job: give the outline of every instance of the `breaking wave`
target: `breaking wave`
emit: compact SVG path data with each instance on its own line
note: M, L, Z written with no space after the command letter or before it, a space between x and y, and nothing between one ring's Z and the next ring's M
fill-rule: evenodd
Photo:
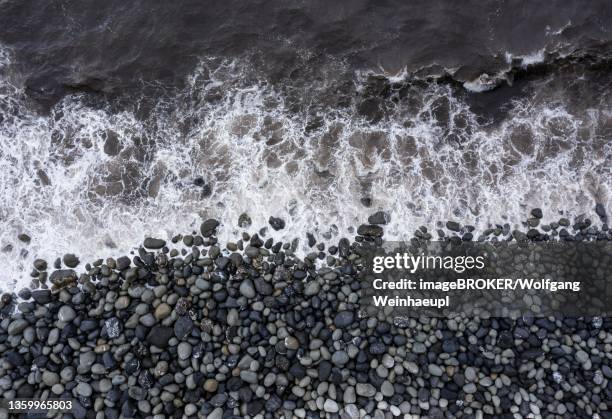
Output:
M220 240L229 240L239 231L237 219L244 212L253 220L252 231L266 225L271 214L287 221L287 229L265 233L284 241L312 233L319 239L337 241L379 208L391 212L391 224L384 230L387 238L409 237L419 225L435 228L438 222L456 218L482 229L502 221L516 226L525 220L530 207L544 207L545 218L559 217L559 213L592 215L595 202L612 205L612 146L608 140L612 126L612 109L604 104L576 108L568 97L545 95L546 87L508 99L497 117L484 116L470 105L470 94L451 83L417 82L352 73L340 67L331 78L303 78L295 82L272 83L250 70L249 60L203 59L183 88L158 98L136 97L127 106L80 91L66 96L47 112L40 112L11 73L10 53L0 53L0 238L1 288L27 284L31 263L36 256L52 259L70 251L85 260L126 254L146 236L166 238L196 230L203 217L216 217L222 222ZM22 233L32 238L29 244L17 238Z

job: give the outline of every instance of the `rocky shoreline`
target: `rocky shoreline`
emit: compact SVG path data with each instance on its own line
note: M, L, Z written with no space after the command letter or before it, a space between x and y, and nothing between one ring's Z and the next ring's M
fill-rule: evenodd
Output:
M305 238L313 252L300 259L295 254L298 242L281 243L265 237L265 228L254 234L243 233L238 241L221 245L215 236L219 221L204 220L198 233L174 237L171 242L147 237L135 255L87 263L83 275L74 271L82 262L70 253L50 264L40 259L34 263L32 288L0 296L0 387L3 399L55 397L75 400L74 418L173 417L239 418L243 417L376 418L410 415L433 418L456 417L608 417L612 390L612 318L523 318L515 320L500 318L411 318L400 324L362 315L359 306L359 281L355 278L361 267L359 247L365 243L381 244L388 215L381 211L357 228L354 239L342 238L337 245L327 247L310 233ZM597 222L581 217L542 224L542 210L533 209L520 232L503 223L483 232L450 220L433 233L422 227L414 233L415 240L513 240L522 241L569 240L612 240L604 207L597 205ZM285 229L285 221L271 216L270 228ZM238 225L248 230L250 218L242 215Z

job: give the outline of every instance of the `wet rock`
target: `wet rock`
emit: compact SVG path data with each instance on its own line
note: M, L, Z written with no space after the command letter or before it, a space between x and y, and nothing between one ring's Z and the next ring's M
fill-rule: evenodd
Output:
M48 266L46 261L42 259L36 259L33 263L34 268L39 271L46 271L47 267Z
M64 265L70 268L75 268L80 262L79 258L77 257L73 254L65 254L63 257L63 261Z
M460 224L454 221L447 221L446 224L446 228L451 231L459 232L461 229L461 228Z
M381 237L383 234L383 230L380 226L376 225L367 225L363 224L358 227L357 234L361 236L376 237Z
M67 283L76 281L78 277L75 271L71 269L66 269L64 270L56 270L49 275L49 279L52 283L59 284Z
M31 296L38 304L43 305L47 304L52 301L51 291L46 289L41 289L37 290L33 290L31 294Z
M595 207L595 211L598 216L602 222L606 222L607 220L607 216L605 208L602 203L597 203Z
M28 234L22 233L17 236L19 241L26 243L30 243L31 239L31 238Z
M539 219L543 218L543 213L541 209L539 208L535 208L531 210L531 214L533 218Z
M277 231L281 230L285 228L285 222L283 219L275 217L270 217L269 219L269 223L272 228Z
M216 231L217 227L221 224L215 219L207 219L202 223L200 227L200 231L203 237L210 237L216 234Z
M131 262L129 258L125 256L123 256L116 259L116 266L119 271L122 271L126 269L130 266Z
M144 247L150 249L159 249L163 248L166 244L166 241L161 239L148 237L144 239L143 245Z
M388 224L391 218L389 213L385 211L378 211L368 217L368 224L383 225Z
M252 220L250 216L248 214L244 213L242 213L239 217L238 222L238 226L241 228L247 228L252 225Z

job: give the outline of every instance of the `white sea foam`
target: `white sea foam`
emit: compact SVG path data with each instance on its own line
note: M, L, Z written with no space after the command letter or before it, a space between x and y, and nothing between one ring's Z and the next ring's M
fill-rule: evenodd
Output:
M557 36L561 35L564 31L572 26L572 22L573 21L569 20L566 24L555 30L554 30L549 26L546 27L546 34L550 36Z
M546 50L543 48L532 52L528 54L521 55L517 55L507 52L505 53L506 62L510 64L515 60L520 60L520 65L524 68L537 64L543 63L546 58Z
M247 83L240 62L204 61L190 79L189 86L171 103L161 103L151 120L141 121L131 112L116 113L88 107L78 95L66 97L45 117L32 112L20 90L1 80L1 95L0 156L0 263L0 289L26 285L33 258L53 259L67 252L75 253L84 261L125 254L149 235L169 239L173 234L196 231L203 217L218 217L222 222L221 241L236 238L238 216L245 211L253 218L252 232L265 225L270 214L286 219L286 230L269 233L283 241L312 232L317 238L351 236L350 227L359 225L376 209L390 210L392 220L386 229L387 238L406 238L420 225L436 228L436 222L454 218L484 228L497 221L519 224L534 205L544 208L547 218L555 218L557 209L592 214L595 200L610 206L612 151L602 136L600 125L611 122L610 110L592 109L584 115L574 115L562 103L544 104L518 101L503 124L481 124L465 103L455 97L450 87L436 84L410 92L414 100L396 105L390 117L372 125L359 117L353 107L334 109L322 114L317 128L308 127L308 116L290 110L286 96L262 81ZM202 188L192 183L200 175L213 188L210 196L202 197ZM17 241L19 232L32 236L30 245ZM373 208L365 208L359 200L364 196L372 197ZM121 147L119 155L107 152Z
M480 93L492 90L498 87L505 79L505 75L502 74L491 76L488 74L484 73L479 76L473 80L467 81L463 83L463 87L467 90L476 93Z
M395 74L391 74L386 76L388 79L390 83L401 83L405 81L409 75L408 69L404 66L401 70L396 72ZM385 70L381 68L381 70L385 75Z

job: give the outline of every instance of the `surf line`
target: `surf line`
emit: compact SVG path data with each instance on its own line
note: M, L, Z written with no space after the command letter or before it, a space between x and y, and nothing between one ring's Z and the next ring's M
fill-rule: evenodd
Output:
M404 297L396 296L391 297L382 295L376 295L372 296L375 307L428 307L441 308L450 306L450 298L448 295L443 298L415 298L409 295Z

